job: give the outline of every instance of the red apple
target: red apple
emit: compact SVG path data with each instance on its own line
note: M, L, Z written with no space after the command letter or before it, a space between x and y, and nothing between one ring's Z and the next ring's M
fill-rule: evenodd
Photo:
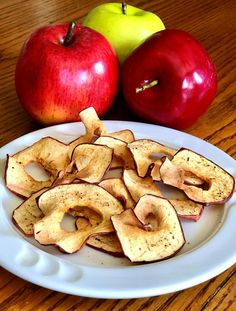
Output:
M79 120L79 112L89 106L93 106L99 116L103 115L111 105L117 92L119 75L119 70L118 59L113 49L106 39L102 35L95 31L84 26L78 25L71 23L69 32L68 25L53 25L42 28L33 33L26 42L23 47L16 67L15 78L16 90L20 101L24 108L34 120L44 124L52 124Z
M123 93L128 105L132 111L142 118L151 122L179 129L183 129L190 126L203 114L204 114L215 97L217 88L217 75L214 65L206 51L198 41L185 31L177 30L163 30L153 35L133 52L126 60L122 68L122 85Z

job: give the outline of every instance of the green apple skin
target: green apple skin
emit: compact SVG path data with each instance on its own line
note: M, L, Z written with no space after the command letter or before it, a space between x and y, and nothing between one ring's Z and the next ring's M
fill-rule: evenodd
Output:
M107 3L98 6L89 12L89 13L82 24L97 31L104 35L114 48L121 64L131 53L134 49L140 45L150 36L154 33L166 29L161 19L156 14L128 5L126 7L126 14L123 13L121 3Z

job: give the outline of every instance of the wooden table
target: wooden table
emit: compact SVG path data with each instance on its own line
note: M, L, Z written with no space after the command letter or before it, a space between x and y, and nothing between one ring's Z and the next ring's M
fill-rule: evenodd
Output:
M233 0L191 0L176 1L172 0L146 1L133 0L128 3L159 14L168 28L180 28L188 31L202 42L215 62L217 68L219 80L219 87L217 96L207 113L195 124L186 131L215 145L236 159L236 65L235 50L236 46L235 33L235 20L236 6ZM236 310L236 266L233 266L217 277L197 286L171 294L151 298L117 300L91 299L63 294L34 285L15 276L0 267L0 310L125 310ZM47 0L0 0L0 125L0 147L21 135L41 127L29 118L19 104L14 87L14 70L18 54L21 46L30 33L40 26L52 23L68 22L74 20L81 22L90 9L103 2L96 0L59 0L55 1ZM104 119L137 120L127 109L122 98L118 98ZM235 247L233 239L231 247Z

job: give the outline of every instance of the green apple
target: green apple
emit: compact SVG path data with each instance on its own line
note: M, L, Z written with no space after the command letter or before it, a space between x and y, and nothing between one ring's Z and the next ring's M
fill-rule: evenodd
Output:
M166 28L160 18L156 14L122 3L107 3L98 6L91 11L84 20L83 25L87 26L99 32L104 35L114 48L121 64L135 48L142 44L144 40L156 32Z

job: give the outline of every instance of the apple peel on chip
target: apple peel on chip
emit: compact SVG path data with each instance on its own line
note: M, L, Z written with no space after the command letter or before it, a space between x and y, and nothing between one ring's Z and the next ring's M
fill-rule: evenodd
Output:
M67 253L73 253L79 250L91 235L98 233L106 233L114 231L110 219L112 215L121 213L123 210L121 203L111 195L103 188L96 185L85 183L80 184L60 185L45 192L39 197L38 203L39 207L45 216L34 225L34 238L41 244L46 245L53 244L59 247L59 249ZM88 207L94 210L101 215L101 222L96 226L92 226L86 227L82 230L76 230L73 232L68 232L62 228L61 223L65 214L71 209L75 209L77 206Z
M196 202L206 204L223 204L231 197L235 184L234 178L227 172L219 166L203 156L196 153L188 149L181 148L170 161L167 157L161 166L160 171L162 181L167 184L183 190L187 196L187 197ZM201 179L205 181L204 188L186 183L184 177L185 171L189 171Z
M122 213L111 217L112 222L125 255L133 262L149 262L162 260L170 257L176 254L185 244L185 240L182 228L175 210L168 200L152 195L144 195L138 202L134 210L130 209L126 210Z

